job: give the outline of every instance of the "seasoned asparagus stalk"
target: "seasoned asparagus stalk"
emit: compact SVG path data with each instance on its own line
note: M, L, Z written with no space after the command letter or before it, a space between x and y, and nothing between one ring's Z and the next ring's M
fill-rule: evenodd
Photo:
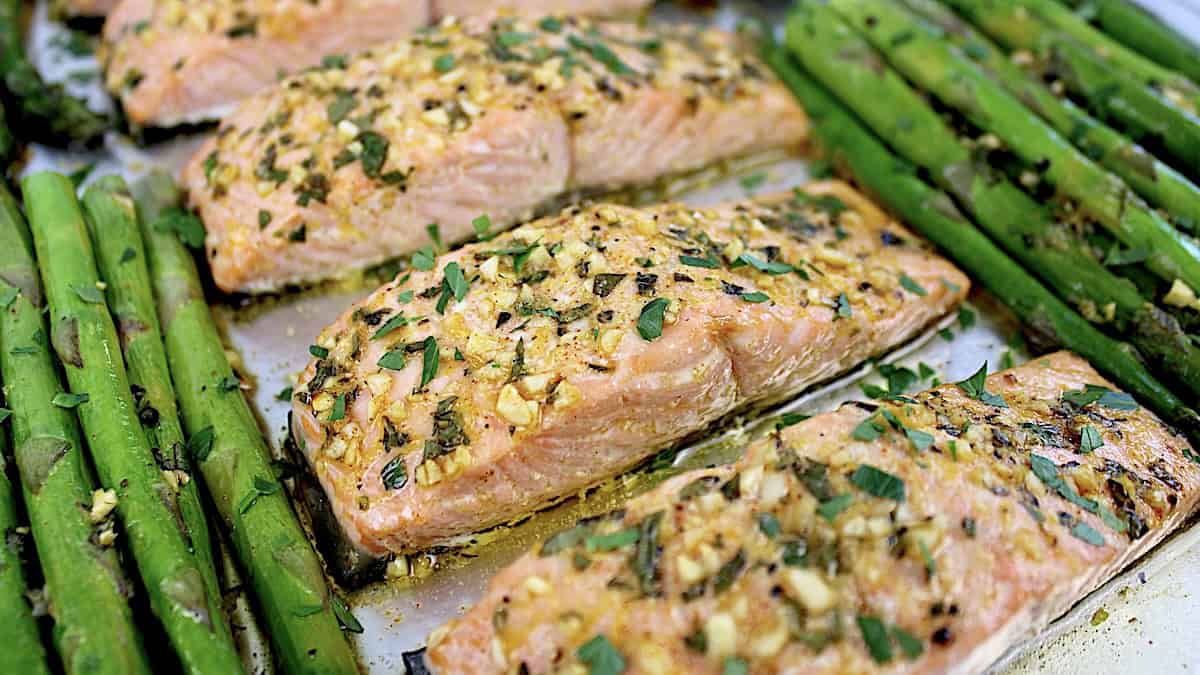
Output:
M123 179L116 175L100 178L87 191L82 202L101 274L107 286L106 293L109 306L119 328L122 349L141 424L169 482L178 485L177 497L183 528L204 579L209 613L214 629L226 638L232 639L223 611L221 592L214 559L214 550L197 482L192 479L191 461L186 455L184 438L168 367L134 202Z
M0 626L4 626L6 644L0 651L0 672L37 675L50 673L41 641L37 624L26 596L27 589L19 547L11 543L19 537L17 530L20 525L17 513L18 496L9 480L7 435L0 428L0 536L5 544L0 546Z
M339 612L348 612L327 586L318 558L309 543L271 466L269 451L254 416L240 391L220 386L235 378L204 297L193 258L174 234L154 225L163 211L176 206L180 195L169 177L158 172L134 188L172 374L174 378L186 428L193 438L205 437L205 444L194 443L194 459L203 474L205 485L232 538L238 558L250 584L277 655L287 672L355 673L356 659L339 626Z
M1053 214L973 154L958 136L895 71L879 63L876 51L830 8L809 4L797 10L788 24L788 44L808 69L835 92L872 127L905 157L928 170L938 183L970 209L981 226L1006 249L1091 320L1106 323L1127 334L1141 352L1200 396L1200 352L1175 319L1142 298L1136 287L1104 268L1071 230L1056 222Z
M1161 65L1128 48L1116 40L1090 25L1070 9L1053 0L1020 0L1021 5L1036 15L1049 26L1068 35L1097 54L1114 70L1118 70L1136 78L1144 84L1162 91L1169 98L1187 100L1193 113L1200 104L1200 86L1183 74Z
M1200 189L1184 176L1120 133L1098 121L1067 99L1054 94L1041 83L1028 77L1022 69L1011 62L1001 49L936 0L902 0L902 4L938 28L940 33L995 80L1085 153L1123 179L1150 203L1168 212L1175 223L1190 229L1200 226Z
M84 102L68 94L60 84L47 84L25 55L21 23L22 0L0 0L0 73L7 96L5 105L9 122L18 130L18 136L54 146L91 146L99 143L111 123L106 117L90 110Z
M1079 9L1087 8L1092 16L1092 23L1097 25L1110 36L1163 66L1181 73L1195 82L1200 82L1200 47L1193 41L1162 22L1146 10L1130 0L1068 0L1069 4Z
M1075 94L1086 99L1090 107L1125 126L1140 143L1160 145L1177 158L1192 176L1200 175L1200 119L1190 107L1178 105L1117 69L1111 67L1096 54L1069 37L1048 27L1035 15L1008 0L984 3L973 0L944 0L983 31L1010 49L1026 51L1036 56L1046 75L1058 78Z
M190 547L177 501L175 473L167 473L155 457L139 421L113 321L107 311L85 225L69 178L52 172L29 175L21 182L51 313L51 339L72 391L66 402L76 408L102 484L118 493L117 513L152 605L186 671L193 673L229 673L239 671L242 666L231 638L215 626L216 618L209 613L204 577Z
M107 673L115 675L150 673L129 608L130 583L123 575L111 538L115 533L111 502L105 494L94 494L95 482L89 470L73 411L54 402L63 393L43 317L43 297L28 230L11 194L0 184L0 297L6 301L0 314L0 362L11 418L13 446L32 532L46 584L57 650L67 673Z
M766 59L801 100L812 120L815 133L836 166L848 169L850 174L906 222L943 249L975 279L993 293L1046 342L1078 352L1194 440L1200 437L1200 417L1152 376L1128 347L1105 336L1061 301L980 233L957 209L950 197L929 187L917 176L913 165L896 156L820 86L800 71L782 49L768 47Z
M851 25L859 28L863 34L899 72L949 105L963 112L974 124L997 135L1018 156L1066 195L1073 199L1127 247L1148 250L1147 265L1165 281L1180 281L1192 289L1200 289L1200 250L1136 195L1118 178L1094 163L943 41L922 30L911 14L896 4L882 0L831 0L830 5Z

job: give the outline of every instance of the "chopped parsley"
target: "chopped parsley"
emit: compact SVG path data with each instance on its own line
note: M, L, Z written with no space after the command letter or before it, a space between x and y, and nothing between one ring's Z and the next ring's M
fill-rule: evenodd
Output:
M1070 532L1073 536L1093 546L1102 547L1105 545L1105 540L1102 534L1083 521L1078 521L1071 527Z
M642 338L647 341L653 341L661 336L665 310L669 304L669 300L660 297L652 300L643 306L637 322L637 331Z
M76 286L72 288L79 298L85 302L91 304L100 304L104 303L104 293L97 288L94 286Z
M188 456L199 462L205 461L211 452L215 438L215 431L214 427L210 425L199 430L188 438L185 446Z
M308 349L309 353L313 356L319 359L323 359L327 358L329 354L329 350L323 347L316 345L310 345Z
M923 297L928 294L926 290L906 274L902 274L900 278L900 285L905 289L919 296Z
M427 246L420 249L412 255L411 263L414 268L421 271L428 271L434 269L434 259L435 255L431 247Z
M887 630L882 621L874 617L861 615L856 617L856 621L863 639L873 660L880 665L890 662L893 657L893 653Z
M686 255L680 255L679 260L684 265L708 269L719 269L721 265L718 261L712 258L703 258ZM617 275L622 277L625 275Z
M420 383L417 389L424 389L428 384L436 375L438 370L440 358L440 352L436 337L430 336L424 340L422 349L423 357L423 363Z
M997 407L1008 407L1002 396L990 393L986 389L986 381L988 365L985 361L978 371L966 380L955 383L968 397Z
M1091 452L1103 446L1103 442L1099 430L1094 426L1089 424L1083 426L1080 431L1080 452L1086 454Z
M1061 397L1063 401L1080 407L1084 407L1093 403L1097 403L1102 406L1117 410L1130 411L1137 410L1139 407L1137 403L1130 395L1123 392L1116 392L1101 386L1087 384L1083 390L1074 390L1065 392Z
M839 514L846 510L853 503L853 495L848 493L833 497L820 503L816 510L817 514L829 522L833 522Z
M89 401L89 395L86 393L73 393L59 392L52 398L51 403L57 407L67 409L73 409L84 403Z
M837 298L835 303L836 317L837 318L847 319L852 317L853 311L848 298L846 294L842 291Z
M588 666L589 675L618 675L626 669L626 660L607 638L603 634L599 634L578 648L576 655L580 661Z
M761 292L753 292L751 293L747 293L740 296L743 301L756 304L766 302L770 300L769 296Z
M328 417L328 421L332 422L344 419L346 408L346 394L343 392L337 396Z
M901 502L905 501L905 484L901 479L887 472L868 464L861 464L850 477L850 482L861 490L873 496Z
M401 370L406 367L407 361L403 349L396 349L386 353L376 362L380 368L397 371Z

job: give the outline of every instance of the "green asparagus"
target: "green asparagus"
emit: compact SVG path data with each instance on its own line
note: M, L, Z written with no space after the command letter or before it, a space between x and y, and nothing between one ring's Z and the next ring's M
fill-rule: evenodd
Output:
M836 93L903 156L928 170L937 182L969 208L983 229L1092 321L1114 324L1118 331L1127 332L1140 351L1200 396L1200 352L1174 319L1143 299L1136 288L1100 264L1079 238L1017 186L991 170L894 70L881 63L874 49L830 8L809 3L796 11L788 24L788 44L806 67Z
M1200 175L1200 119L1190 107L1177 105L1121 71L1111 67L1093 52L1067 36L1052 30L1031 13L1009 0L983 3L972 0L943 0L985 32L1011 50L1022 50L1039 57L1035 62L1043 66L1045 75L1058 78L1075 94L1086 99L1090 107L1125 126L1140 144L1162 147L1177 158L1192 176Z
M56 364L50 350L43 313L43 297L28 230L11 194L0 184L0 297L5 303L0 318L0 370L6 383L5 395L12 412L12 440L33 538L40 561L54 625L54 640L66 673L106 673L118 675L150 673L128 605L131 588L109 539L115 531L112 515L105 515L105 501L93 493L95 482L89 470L73 411L51 403L62 391Z
M3 543L0 547L0 625L4 626L7 645L0 651L0 672L37 675L50 673L39 633L39 629L26 596L27 589L19 547L13 543L19 541L17 505L18 496L9 480L7 464L8 443L4 432L0 428L0 535Z
M1067 0L1085 18L1089 18L1105 32L1117 40L1167 68L1180 72L1195 82L1200 82L1200 47L1192 40L1166 25L1149 12L1130 0Z
M339 626L338 613L348 611L329 590L319 562L296 517L271 465L269 451L253 414L240 391L220 386L235 377L205 299L193 259L174 233L154 225L163 210L177 205L179 194L169 176L159 173L134 187L170 365L179 396L185 425L192 438L205 437L205 444L193 443L193 458L203 474L205 486L229 532L277 654L287 672L349 673L357 671L354 655Z
M1154 378L1126 346L1105 336L1056 297L995 246L960 213L948 196L931 188L917 176L912 165L895 156L848 111L799 69L783 50L768 46L766 59L801 100L813 122L815 133L837 166L845 166L862 185L917 230L947 252L962 267L1004 303L1046 342L1073 350L1096 365L1102 371L1188 435L1193 442L1200 438L1200 417Z
M1068 8L1053 0L1020 0L1022 6L1037 16L1049 26L1068 35L1100 56L1112 69L1121 71L1137 79L1146 85L1162 91L1170 98L1185 98L1190 104L1193 113L1200 104L1200 87L1185 75L1163 66L1135 52L1091 25Z
M22 186L51 315L51 342L65 370L72 394L59 404L75 407L103 486L116 490L120 501L116 510L154 611L188 673L232 673L242 668L233 640L215 626L216 620L209 612L204 577L188 543L172 480L154 455L139 421L112 317L108 313L82 215L70 179L56 173L38 173L25 177Z
M92 146L99 143L111 123L107 118L89 109L86 103L68 94L60 84L47 84L25 55L21 23L21 13L24 3L20 0L0 0L0 73L6 94L5 105L9 120L20 136L55 146Z
M106 176L95 182L86 192L83 202L87 223L102 276L107 286L106 293L109 305L119 328L122 348L140 419L150 444L159 458L165 476L178 485L177 499L184 529L204 579L209 613L215 630L228 639L232 639L223 612L221 592L214 559L214 550L197 482L192 479L191 463L185 452L185 442L169 372L134 202L123 179L118 176Z
M1079 202L1080 206L1127 247L1148 251L1147 266L1166 281L1180 281L1192 289L1200 289L1200 250L1132 192L1122 181L1094 163L943 41L926 33L902 7L886 0L831 0L830 4L850 25L862 28L864 34L898 71L949 105L963 112L974 124L996 135L1027 164L1037 168L1052 185Z
M1067 99L1054 94L1039 82L1027 77L1022 69L1012 63L1001 49L936 0L901 0L904 5L937 27L946 38L993 78L1090 157L1118 175L1152 204L1168 212L1175 223L1189 230L1200 227L1200 189L1184 176L1120 133L1096 120Z

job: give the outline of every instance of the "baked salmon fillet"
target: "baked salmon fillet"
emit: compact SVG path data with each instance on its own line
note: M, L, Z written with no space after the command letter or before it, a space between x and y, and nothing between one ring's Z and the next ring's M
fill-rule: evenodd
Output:
M632 14L644 8L649 0L510 0L501 3L472 0L447 0L443 2L419 2L412 0L123 0L119 5L105 0L74 0L89 15L113 9L103 29L103 61L107 88L120 99L130 121L139 126L168 126L217 118L239 101L276 83L281 77L320 64L325 57L337 58L410 35L415 30L444 17L495 13L500 8L527 15L554 12L613 15Z
M472 221L486 213L494 230L509 227L567 192L640 184L735 156L800 143L809 124L794 99L735 35L685 27L650 29L624 23L591 23L580 19L551 17L531 22L506 17L470 27L454 22L352 60L300 75L242 104L185 168L184 181L207 229L207 250L216 283L225 291L270 291L288 284L337 276L428 245L428 224L436 223L445 242L464 240L473 233Z
M478 605L431 636L427 659L437 673L586 673L604 662L609 673L978 673L989 667L1009 646L1032 634L1159 542L1195 511L1200 483L1200 460L1184 439L1103 379L1082 358L1059 352L1013 369L876 406L854 402L753 442L737 465L685 473L612 512L555 535L495 577Z
M349 540L370 556L424 549L520 517L627 470L669 444L750 403L781 398L839 374L913 337L964 299L969 280L843 183L823 183L792 194L700 210L676 204L638 210L609 204L569 210L433 260L378 290L321 333L294 392L293 431Z

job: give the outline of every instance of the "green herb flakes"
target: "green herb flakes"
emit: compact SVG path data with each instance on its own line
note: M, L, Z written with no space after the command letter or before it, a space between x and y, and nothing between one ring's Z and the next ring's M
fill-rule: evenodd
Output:
M850 477L850 482L861 490L874 496L901 502L905 500L905 485L901 479L887 472L868 464L861 464Z
M778 520L773 514L764 512L756 515L756 520L760 531L770 539L774 539L781 533L781 526Z
M882 621L874 617L861 615L856 617L856 621L863 639L873 660L880 665L890 662L894 656L887 631Z
M1093 546L1102 547L1105 545L1105 540L1102 534L1083 521L1078 521L1071 527L1070 532L1072 536Z
M684 265L708 269L719 269L721 265L718 261L712 258L703 258L686 255L680 255L679 260ZM625 275L616 275L622 277Z
M578 648L576 655L588 668L589 675L618 675L626 669L626 661L613 645L603 634L599 634Z
M72 289L79 298L85 302L91 304L104 304L104 293L95 286L75 286Z
M929 293L914 280L906 274L902 274L899 281L901 286L905 289L917 295L923 297Z
M635 544L639 538L639 530L635 528L628 528L608 534L593 535L587 538L584 543L587 552L604 552L616 550Z
M59 392L52 398L51 403L57 407L67 409L72 409L76 408L80 405L89 401L89 395L86 393L75 393Z
M341 392L337 397L327 419L331 422L344 419L346 408L346 394Z
M847 319L852 317L853 310L847 296L844 292L837 297L835 305L836 315L837 318Z
M1080 452L1085 454L1090 453L1104 445L1099 430L1094 426L1089 424L1083 426L1080 431Z
M662 336L664 314L669 304L669 300L660 297L652 300L644 305L639 316L636 327L639 334L645 341L652 341Z
M423 358L421 379L417 389L424 389L436 375L439 367L440 357L440 352L436 337L430 336L423 341L423 346L422 350Z
M397 349L386 352L377 362L377 366L383 369L398 371L403 369L407 366L407 362L403 349Z
M848 493L836 496L819 504L816 510L817 514L829 522L833 522L839 514L846 510L853 503L853 495Z
M403 455L398 455L387 462L381 470L381 481L385 488L389 490L397 490L403 488L407 481L407 466Z
M215 431L214 427L210 425L199 430L188 438L185 448L189 457L198 462L204 462L208 457L214 444L215 436Z
M955 383L968 397L996 407L1008 407L1002 396L990 393L986 390L987 362L984 362L978 371L966 380Z

